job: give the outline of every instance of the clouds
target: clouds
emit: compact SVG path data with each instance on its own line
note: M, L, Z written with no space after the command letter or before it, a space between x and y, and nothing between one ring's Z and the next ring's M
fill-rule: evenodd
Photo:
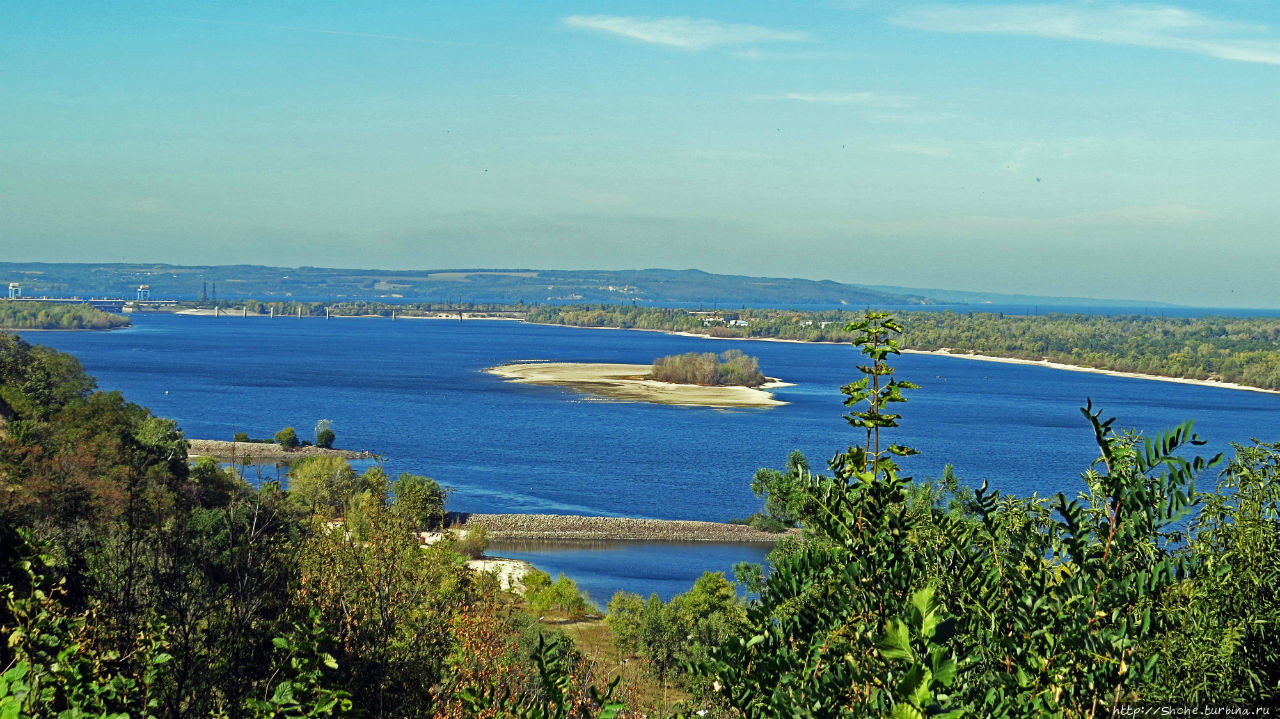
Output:
M646 43L691 50L704 50L715 47L744 45L768 42L806 42L811 37L805 32L772 29L753 25L720 23L716 21L683 17L651 18L598 15L575 15L563 18L562 23L572 28L613 34Z
M1173 6L1138 4L1103 4L1078 2L1049 4L965 5L927 5L909 9L892 17L892 22L915 29L933 32L1016 35L1056 39L1091 41L1100 43L1181 51L1233 61L1280 65L1280 39L1273 30L1264 25L1225 21Z
M928 4L911 6L887 17L891 23L923 31L959 34L998 34L1081 41L1186 52L1230 61L1280 65L1280 34L1267 25L1219 19L1203 13L1170 5L1082 2L1059 3L961 4ZM817 41L809 32L684 17L639 17L600 15L575 15L562 18L563 25L576 29L606 33L645 43L692 50L771 43L792 43ZM739 52L745 57L759 57L759 51L750 49Z

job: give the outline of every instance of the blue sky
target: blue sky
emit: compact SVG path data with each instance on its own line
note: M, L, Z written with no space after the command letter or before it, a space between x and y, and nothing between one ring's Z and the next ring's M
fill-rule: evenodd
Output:
M1262 0L1144 4L1116 2L596 2L173 2L51 3L13 0L0 5L0 250L11 261L151 261L193 264L243 263L400 269L462 267L602 268L693 267L716 272L959 289L1159 300L1214 306L1280 307L1280 3Z

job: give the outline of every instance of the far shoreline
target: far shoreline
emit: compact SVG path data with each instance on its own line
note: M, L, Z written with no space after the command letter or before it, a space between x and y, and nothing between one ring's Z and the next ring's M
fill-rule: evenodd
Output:
M1044 359L1038 360L969 353L955 353L943 350L928 350L902 349L901 354L916 354L961 359L1036 366L1057 370L1099 374L1124 378L1167 382L1212 388L1273 394L1280 394L1280 390L1256 387L1230 382L1129 372L1062 363ZM812 341L765 337L719 337L693 332L644 328L592 327L572 325L561 325L537 322L528 324L552 327L564 327L576 329L624 330L661 333L670 335L721 341L768 342L820 345L846 345L851 343L830 341Z
M1280 394L1280 390L1261 388L1224 381L1164 376L1105 369L1056 362L1046 359L1038 360L967 353L957 353L941 350L921 350L903 349L902 353L954 358L959 359L1042 367L1056 370L1089 373L1125 378L1168 382L1196 386L1274 394Z

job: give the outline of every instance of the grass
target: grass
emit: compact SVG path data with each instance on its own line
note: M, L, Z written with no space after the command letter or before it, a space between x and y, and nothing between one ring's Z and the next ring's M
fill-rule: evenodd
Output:
M665 716L678 704L690 698L688 694L676 688L663 686L650 674L642 658L623 656L614 645L612 632L601 618L593 618L557 625L563 632L574 640L578 650L595 668L598 684L604 684L616 677L621 677L620 688L634 699L635 706L659 708L658 714Z

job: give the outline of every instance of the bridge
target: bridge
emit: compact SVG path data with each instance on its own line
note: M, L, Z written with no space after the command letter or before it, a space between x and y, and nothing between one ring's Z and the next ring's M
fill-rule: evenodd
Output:
M100 310L115 313L122 313L127 300L108 298L81 298L77 297L65 298L43 297L16 296L8 298L12 302L29 302L63 304L87 304ZM169 301L175 305L174 301Z

